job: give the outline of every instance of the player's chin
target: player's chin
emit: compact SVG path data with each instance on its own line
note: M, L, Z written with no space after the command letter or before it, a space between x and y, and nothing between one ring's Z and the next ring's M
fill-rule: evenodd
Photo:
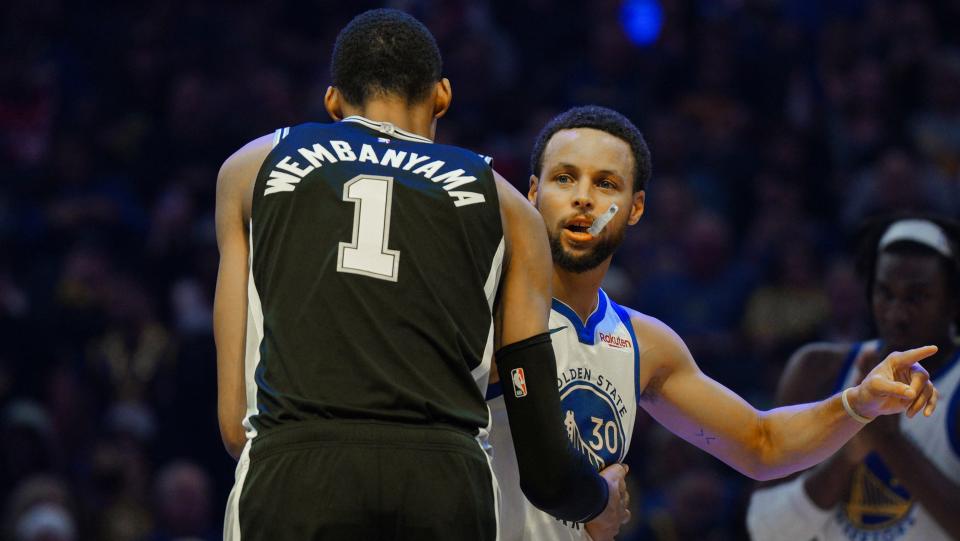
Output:
M581 273L589 271L597 267L599 263L593 250L576 251L564 250L562 255L554 254L554 264L568 272Z
M569 245L563 244L563 254L565 259L581 264L596 258L594 256L595 250L593 246L587 246L580 244L575 244Z

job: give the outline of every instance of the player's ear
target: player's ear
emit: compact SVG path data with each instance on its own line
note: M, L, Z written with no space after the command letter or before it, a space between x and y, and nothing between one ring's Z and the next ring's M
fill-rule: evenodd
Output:
M529 180L528 199L530 202L536 206L536 201L538 193L539 185L539 178L535 175L531 175Z
M434 94L434 106L433 117L436 119L444 116L452 103L452 88L450 82L447 78L443 78L436 83L436 90Z
M330 117L335 121L339 121L343 119L342 104L342 97L338 89L333 86L328 86L324 98L324 106Z
M628 225L635 225L643 215L645 208L645 190L639 190L633 194L633 199L628 220Z

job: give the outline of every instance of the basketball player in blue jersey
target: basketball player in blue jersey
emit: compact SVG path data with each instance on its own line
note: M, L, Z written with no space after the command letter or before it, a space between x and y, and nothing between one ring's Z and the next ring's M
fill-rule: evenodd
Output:
M825 460L877 416L903 413L932 415L938 394L918 361L937 352L933 345L889 354L863 377L825 400L760 412L700 371L680 337L662 322L613 302L599 287L628 225L635 225L644 213L645 189L651 174L650 154L639 131L624 116L603 107L590 106L571 109L550 121L535 141L528 199L541 213L552 246L554 298L549 323L557 361L556 385L560 388L565 429L572 443L599 469L622 461L627 453L637 407L641 407L672 432L713 455L750 478L765 480L782 477ZM617 525L556 520L527 504L519 491L509 433L518 427L501 421L503 408L494 386L488 397L495 418L492 439L495 467L503 494L501 540L528 540L611 539L618 531ZM513 381L499 381L503 397L508 399L518 391Z
M481 156L465 149L431 143L437 122L451 103L451 85L441 74L440 53L431 33L415 19L397 10L374 10L355 17L338 35L331 63L333 84L324 99L333 124L308 123L278 130L243 147L223 164L217 183L216 229L221 257L214 310L218 371L218 409L221 432L230 453L238 459L235 485L228 502L223 537L233 540L347 540L496 539L497 490L484 445L490 418L484 395L495 350L501 371L521 389L507 402L524 492L537 506L560 518L618 525L626 517L624 467L612 466L601 473L570 445L563 428L555 377L556 365L547 329L551 287L549 246L539 215Z
M791 360L781 380L778 393L779 403L815 400L860 381L888 351L929 343L938 344L939 352L923 361L944 402L929 419L909 422L903 414L875 420L831 458L788 482L765 486L754 493L748 512L748 529L756 541L815 539L822 541L943 541L960 538L960 428L960 351L956 335L960 305L960 262L956 224L912 216L882 221L866 231L859 256L859 266L866 283L877 339L854 344L818 343L802 347Z

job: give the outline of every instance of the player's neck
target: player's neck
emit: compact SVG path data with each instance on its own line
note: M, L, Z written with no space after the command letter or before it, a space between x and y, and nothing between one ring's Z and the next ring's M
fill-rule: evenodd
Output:
M598 299L598 291L609 267L611 260L609 258L593 269L580 273L574 273L554 266L553 281L553 296L574 310L584 323L597 307Z
M362 106L356 107L345 105L343 109L344 117L358 115L376 122L387 122L398 128L430 139L434 139L435 123L431 105L427 102L411 106L401 100L393 98L378 98L369 100Z

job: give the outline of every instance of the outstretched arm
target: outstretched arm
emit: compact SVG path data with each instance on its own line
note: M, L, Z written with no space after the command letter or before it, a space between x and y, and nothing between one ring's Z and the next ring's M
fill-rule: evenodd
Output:
M272 136L265 136L250 143L228 158L221 168L217 180L215 217L217 241L220 257L214 303L214 333L217 355L218 420L224 445L235 459L239 457L246 440L242 423L246 410L244 359L247 307L247 289L249 249L247 225L250 214L250 191L259 169L271 147Z
M785 476L817 464L835 452L864 426L845 411L839 394L820 402L781 407L767 412L759 412L730 390L703 374L680 338L660 321L635 313L633 321L642 350L641 358L651 371L639 404L662 424L677 435L710 453L745 475L758 480L767 480ZM910 416L921 410L930 415L938 398L926 372L917 362L935 352L935 347L929 346L889 356L848 393L849 402L855 412L866 418L907 411Z

